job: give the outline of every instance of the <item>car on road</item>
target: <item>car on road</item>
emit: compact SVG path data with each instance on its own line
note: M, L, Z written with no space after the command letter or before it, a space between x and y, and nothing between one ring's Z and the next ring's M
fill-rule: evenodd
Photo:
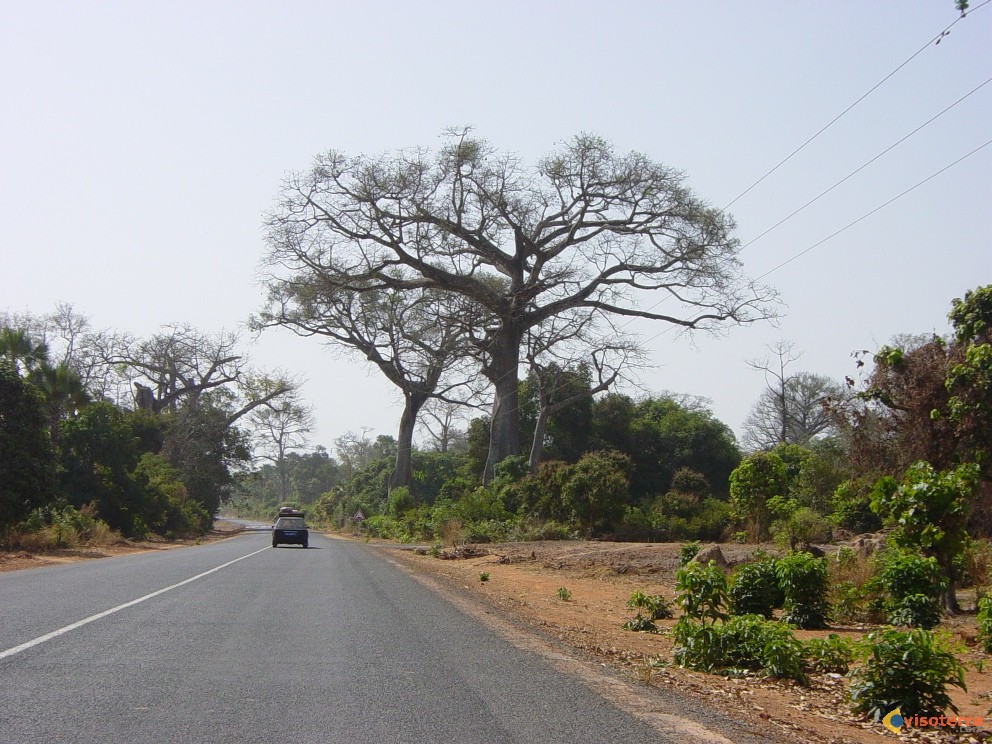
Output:
M309 535L304 518L300 516L279 516L273 526L272 539L272 547L274 548L281 544L295 544L300 545L304 548L308 548Z

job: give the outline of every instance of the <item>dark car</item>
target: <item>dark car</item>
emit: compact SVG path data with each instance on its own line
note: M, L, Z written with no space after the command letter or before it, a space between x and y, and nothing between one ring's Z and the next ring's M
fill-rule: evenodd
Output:
M300 516L279 516L273 526L272 541L273 549L280 544L297 544L307 549L309 535L304 518Z

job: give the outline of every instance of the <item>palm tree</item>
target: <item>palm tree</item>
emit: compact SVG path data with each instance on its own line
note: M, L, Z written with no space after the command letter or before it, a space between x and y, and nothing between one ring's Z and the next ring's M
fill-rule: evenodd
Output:
M36 343L24 329L15 329L3 326L0 330L0 357L5 357L11 361L18 373L22 375L49 362L49 352L47 344L43 341Z
M77 414L78 410L90 402L90 398L80 377L65 361L53 367L46 363L41 364L30 372L27 379L38 388L44 397L44 409L48 423L50 437L54 445L58 438L59 422Z

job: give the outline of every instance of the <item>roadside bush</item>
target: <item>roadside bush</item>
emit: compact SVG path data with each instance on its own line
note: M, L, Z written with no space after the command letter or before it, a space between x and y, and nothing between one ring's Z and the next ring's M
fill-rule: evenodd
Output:
M783 619L791 625L804 629L818 629L826 627L826 620L829 608L828 596L829 590L829 580L827 564L825 558L815 558L809 552L793 553L778 560L776 570L781 588L784 594L783 611Z
M756 614L771 619L774 609L782 606L784 597L780 587L777 572L777 561L770 557L764 558L741 565L733 576L728 593L730 613L734 615Z
M673 653L676 662L681 666L699 671L735 676L747 671L759 671L772 677L793 679L805 684L803 668L803 647L787 624L768 620L756 615L733 616L723 623L709 625L682 620L673 629L674 648Z
M921 594L915 594L902 598L894 608L890 610L887 617L888 623L894 626L913 627L931 629L937 626L942 621L942 611L938 601L931 597Z
M724 619L728 616L724 610L727 603L727 584L725 575L715 562L711 561L705 565L698 563L689 563L676 573L676 587L677 603L681 608L685 617L695 620L714 622L719 619Z
M889 549L881 553L877 559L878 571L875 581L887 594L886 606L888 623L894 625L930 629L939 624L942 614L939 599L946 585L946 580L936 559L895 549Z
M632 609L643 610L652 620L667 619L674 617L670 602L660 595L646 595L639 591L634 591L627 603L627 608Z
M839 636L834 632L823 638L812 638L804 641L804 656L807 661L807 666L813 671L824 673L833 673L846 674L855 657L855 645L851 640Z
M860 533L875 532L881 528L881 520L871 507L870 500L871 484L863 481L847 481L840 484L835 490L831 499L832 512L831 521L840 528L856 534Z
M977 623L979 634L979 640L982 645L983 650L987 653L992 653L992 596L986 596L979 599L978 604Z
M696 555L700 549L700 542L698 540L684 543L680 547L678 563L680 567L683 567L689 563Z
M903 716L922 715L939 715L948 709L958 712L947 692L947 685L953 685L965 690L964 669L947 640L924 629L914 629L907 631L886 629L869 633L858 648L864 663L850 674L849 696L853 712L868 715L878 720L896 707L900 708Z
M807 507L799 507L789 513L786 517L775 522L772 527L773 536L778 544L791 550L806 550L813 544L819 542L828 542L831 536L830 528L823 516L812 509Z

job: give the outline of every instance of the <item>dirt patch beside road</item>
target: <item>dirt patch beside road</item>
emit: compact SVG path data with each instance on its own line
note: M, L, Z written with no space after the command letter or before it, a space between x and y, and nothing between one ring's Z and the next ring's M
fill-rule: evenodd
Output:
M635 614L625 606L634 590L673 598L680 546L676 544L633 544L578 541L519 543L479 546L484 554L460 560L444 560L406 550L388 549L389 556L412 573L439 583L447 593L498 614L558 644L563 644L590 660L621 670L632 683L691 695L728 716L745 721L771 739L787 742L882 744L896 738L879 724L853 718L845 700L847 680L839 675L813 674L809 686L754 677L731 679L684 670L672 664L670 630L675 620L659 621L660 634L625 631L620 626ZM968 668L966 692L951 688L960 715L986 718L992 698L992 672L979 670L989 658L974 645L975 625L973 614L947 620L942 626L969 644L961 658ZM988 732L963 734L949 731L917 730L899 737L912 741L985 742ZM824 636L831 632L858 638L869 629L864 627L833 627L826 631L798 631L799 638ZM756 546L720 545L730 563L747 559Z
M121 539L110 545L65 548L36 553L31 553L24 551L0 552L0 572L11 571L53 565L58 565L93 559L186 547L228 538L243 531L243 527L219 519L206 535L195 539L166 541L162 539L144 541Z

